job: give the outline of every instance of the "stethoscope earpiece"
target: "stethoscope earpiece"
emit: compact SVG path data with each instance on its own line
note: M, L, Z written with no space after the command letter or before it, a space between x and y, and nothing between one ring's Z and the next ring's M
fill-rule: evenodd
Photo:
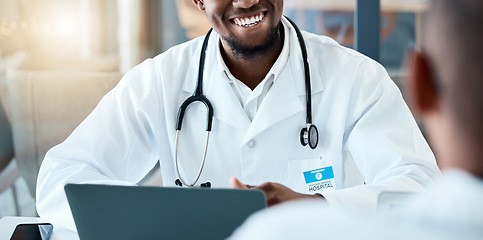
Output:
M181 179L176 179L175 181L175 185L180 187L184 186L183 185L180 180Z
M207 183L201 183L200 186L202 188L211 188L211 183L209 182L205 182ZM180 187L184 186L183 185L180 179L176 179L175 181L175 185Z
M211 188L211 183L209 182L205 182L207 183L202 183L200 186L203 188Z

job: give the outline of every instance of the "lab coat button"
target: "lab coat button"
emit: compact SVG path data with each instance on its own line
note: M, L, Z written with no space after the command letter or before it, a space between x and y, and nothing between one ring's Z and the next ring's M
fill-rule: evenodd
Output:
M255 140L251 140L247 142L247 146L250 148L254 148L256 144L256 141Z

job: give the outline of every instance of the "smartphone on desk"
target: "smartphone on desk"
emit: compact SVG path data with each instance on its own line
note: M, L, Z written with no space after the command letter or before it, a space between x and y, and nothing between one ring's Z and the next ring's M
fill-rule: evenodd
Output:
M29 223L27 224L18 224L15 229L10 240L48 240L50 237L53 229L53 225L49 223Z

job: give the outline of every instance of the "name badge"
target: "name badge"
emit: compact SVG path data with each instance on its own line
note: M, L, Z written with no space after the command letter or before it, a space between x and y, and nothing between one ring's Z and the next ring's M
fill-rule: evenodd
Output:
M333 170L332 166L328 166L330 167L321 168L303 172L305 182L308 188L308 191L314 193L326 191L335 189L335 182Z

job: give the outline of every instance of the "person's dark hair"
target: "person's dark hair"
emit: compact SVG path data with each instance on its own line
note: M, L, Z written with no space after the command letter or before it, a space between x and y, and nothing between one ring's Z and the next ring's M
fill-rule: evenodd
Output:
M427 32L425 45L425 49L435 67L435 77L440 87L438 93L445 104L452 112L454 119L458 121L466 135L479 143L483 137L483 0L433 0L429 13L429 21L426 27Z

